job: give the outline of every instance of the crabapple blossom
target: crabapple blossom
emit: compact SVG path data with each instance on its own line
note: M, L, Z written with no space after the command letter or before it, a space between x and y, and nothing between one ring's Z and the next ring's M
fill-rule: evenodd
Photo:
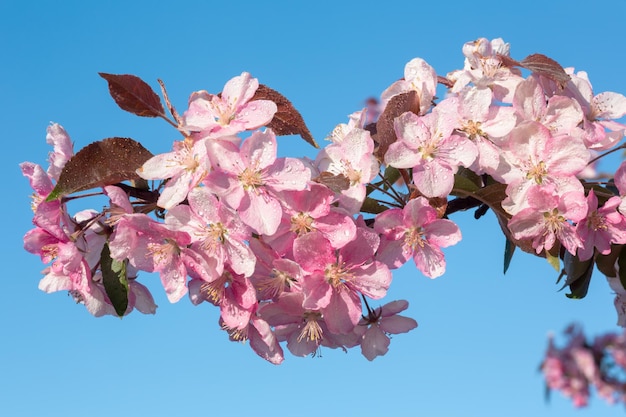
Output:
M388 351L390 341L389 334L398 334L407 332L419 326L414 319L397 315L408 308L408 302L404 300L398 300L386 304L374 310L369 311L368 316L363 316L358 326L355 327L355 333L360 335L360 342L362 353L368 360L372 361L378 356L385 355Z
M243 224L235 212L228 208L220 201L205 187L197 187L188 194L189 205L179 205L170 210L165 217L165 222L171 229L187 233L190 237L190 245L187 251L199 262L204 258L206 265L213 265L209 268L201 268L207 273L200 273L201 277L209 282L223 274L224 265L228 265L235 273L249 276L254 272L255 256L245 242L251 237L251 229ZM200 265L200 263L194 263L194 267Z
M270 100L252 100L259 86L259 81L244 71L240 76L234 77L226 83L221 94L217 95L210 94L205 91L194 92L189 99L189 107L183 116L183 128L191 132L195 140L208 138L214 139L239 133L248 130L252 130L268 124L272 119L277 110L276 104Z
M584 245L571 222L577 222L582 220L586 217L588 208L581 193L572 191L559 195L547 187L543 188L531 188L528 194L528 207L513 215L508 224L510 230L514 238L518 240L530 240L537 254L541 253L544 249L549 250L559 241L572 255L576 254L576 250Z
M188 192L201 182L209 172L210 166L206 144L204 140L193 141L188 138L182 141L174 142L174 151L154 156L149 160L136 172L143 178L149 180L168 180L157 202L158 206L169 210L186 199Z
M452 189L454 182L454 175L460 165L468 167L473 163L477 155L476 146L467 138L453 133L454 125L449 118L439 117L439 113L436 109L427 115L420 117L411 112L406 112L395 119L394 126L398 141L390 145L385 155L385 163L396 168L412 168L415 186L425 197L446 197Z
M626 220L623 215L617 211L617 206L621 203L621 199L616 195L607 200L601 208L598 208L598 200L593 189L591 189L587 197L588 209L587 217L578 222L576 227L576 231L583 245L578 251L578 258L583 261L590 259L593 255L595 247L602 255L608 255L611 251L611 244L626 244Z
M216 140L210 143L209 150L215 169L205 179L204 184L232 209L237 211L242 220L257 233L271 235L275 233L281 220L282 209L279 192L287 190L302 190L306 188L311 176L310 172L300 160L293 158L276 158L277 144L273 130L268 129L263 132L257 131L244 141L240 149L230 142Z
M408 259L413 258L416 266L423 274L430 278L435 278L444 274L446 264L444 256L440 248L456 244L461 240L461 233L457 225L449 220L437 218L436 210L430 206L427 199L423 197L419 197L409 201L403 209L390 209L378 215L374 225L375 230L382 235L381 244L376 258L391 268L397 268L404 264Z
M431 107L434 96L435 98L437 83L437 75L433 67L421 58L414 58L405 65L404 74L404 78L394 83L381 94L381 108L384 109L388 102L393 96L415 90L418 94L419 106L419 114L426 114Z
M379 238L375 233L363 227L358 227L355 239L339 249L333 248L329 241L319 232L311 232L294 241L294 254L295 260L307 274L303 279L302 288L305 298L303 305L306 309L321 310L330 331L336 334L345 334L351 331L358 322L361 315L361 304L358 293L374 299L383 298L391 282L391 274L386 265L374 259L374 254L378 246Z
M511 132L507 139L503 154L509 165L508 171L500 173L508 185L506 189L507 197L502 202L502 206L509 214L514 215L528 206L530 199L528 195L531 189L553 187L562 195L566 192L583 192L583 186L575 176L586 167L589 157L589 152L581 141L577 138L565 135L552 136L548 128L537 122L531 121L524 121L516 126Z
M318 155L315 162L320 171L326 171L331 173L344 175L349 181L349 188L342 191L338 198L339 207L351 215L358 213L366 195L366 185L374 179L378 173L379 163L373 154L374 144L369 131L355 127L344 136L340 142L331 144L322 150Z

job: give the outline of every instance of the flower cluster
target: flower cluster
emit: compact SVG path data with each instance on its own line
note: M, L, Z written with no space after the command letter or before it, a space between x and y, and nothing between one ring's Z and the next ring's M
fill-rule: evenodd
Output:
M171 120L149 86L135 77L104 74L119 106L138 115L164 118L182 135L169 152L153 156L140 145L121 138L107 139L74 155L68 134L56 123L48 128L48 141L54 146L48 171L30 162L21 165L33 188L34 229L24 236L25 248L49 264L39 288L47 292L67 290L94 315L113 314L122 316L134 310L154 314L156 306L147 288L138 282L139 271L157 272L170 303L188 295L193 304L208 302L220 308L220 325L234 341L247 341L257 354L276 365L283 361L283 345L296 357L316 353L321 346L344 349L359 346L369 361L388 352L389 336L417 328L415 320L397 315L409 306L403 299L372 309L367 301L384 299L392 281L392 271L411 260L427 278L444 275L447 264L442 249L461 241L461 231L449 216L460 209L493 209L510 244L555 262L602 264L605 274L618 277L617 257L626 240L626 164L622 164L612 180L590 182L588 173L593 153L617 149L626 127L615 120L626 114L626 98L618 93L595 94L585 73L563 68L549 58L536 54L518 62L509 57L509 46L500 39L480 39L463 45L464 67L443 77L419 57L406 64L404 77L382 92L378 120L372 119L371 107L354 113L328 135L328 143L314 159L277 157L277 136L296 133L315 145L300 115L286 99L245 72L228 81L219 95L200 90L191 94L186 111L179 116L162 89ZM110 202L103 211L83 211L70 216L67 206L71 193L99 187ZM582 275L568 274L568 285L580 291ZM438 101L435 96L438 83L449 88L446 97ZM105 166L93 170L94 160ZM520 69L531 70L525 78Z
M556 390L572 400L573 404L577 407L587 406L593 388L599 396L611 404L626 403L626 333L619 334L611 333L596 337L593 341L587 342L582 330L579 326L571 325L564 331L567 339L562 349L556 346L552 337L550 338L546 356L541 366L549 390Z

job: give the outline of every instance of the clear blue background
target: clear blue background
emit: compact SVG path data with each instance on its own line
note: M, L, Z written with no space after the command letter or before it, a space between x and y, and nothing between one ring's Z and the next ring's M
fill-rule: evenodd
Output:
M194 307L185 299L174 306L168 303L153 274L140 278L152 289L160 309L154 317L135 314L122 320L110 317L96 319L64 293L48 295L36 289L43 266L37 257L22 250L22 235L31 227L30 190L17 165L26 160L44 164L49 150L45 142L45 130L51 120L65 126L77 150L95 140L115 136L134 137L155 153L168 151L177 133L162 121L136 117L117 108L97 72L137 74L157 89L156 78L164 79L176 108L183 112L190 92L203 89L218 93L227 80L245 70L288 97L301 112L318 141L335 126L402 75L404 64L413 57L424 57L442 75L463 65L462 44L480 37L501 37L511 44L511 55L518 60L536 51L588 73L596 92L609 90L626 93L624 27L625 1L539 1L511 2L491 1L404 2L388 1L240 2L80 1L35 2L3 0L0 4L0 122L2 129L3 226L0 303L0 416L267 416L556 416L623 415L623 407L611 407L594 397L588 410L578 411L557 392L547 404L539 366L550 330L559 334L570 321L579 321L590 335L617 330L611 290L600 273L594 277L587 299L570 301L555 283L556 273L543 261L526 254L517 254L506 277L502 273L503 238L492 215L475 222L470 213L456 216L464 235L463 242L447 250L448 270L443 277L430 281L409 265L396 273L387 301L404 298L410 302L408 313L419 322L418 330L394 337L388 355L369 363L357 349L347 352L324 349L320 359L288 357L278 368L259 359L248 346L229 342L217 324L218 310L206 305ZM279 140L282 155L314 155L314 151L296 136Z

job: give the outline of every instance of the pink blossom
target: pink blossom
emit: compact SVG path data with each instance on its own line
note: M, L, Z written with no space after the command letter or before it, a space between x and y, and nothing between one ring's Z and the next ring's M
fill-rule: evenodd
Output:
M473 87L462 90L458 97L453 96L442 101L438 107L449 108L444 117L458 118L456 129L463 134L475 144L478 154L473 164L469 168L478 174L486 173L503 182L499 173L507 168L501 151L502 138L509 134L517 122L514 108L492 105L493 93L490 89Z
M128 259L131 265L147 272L158 272L169 301L173 303L179 301L188 291L186 284L187 271L185 267L185 246L190 243L190 237L186 233L172 230L166 226L153 220L145 214L138 213L124 216L117 223L115 231L110 238L109 245L112 258L121 261Z
M427 197L445 197L451 192L454 182L454 176L460 165L468 167L473 163L477 155L476 146L468 138L451 133L455 127L454 123L445 117L440 117L436 108L434 111L422 117L418 116L411 112L406 112L395 119L394 127L398 140L390 145L385 155L385 163L396 168L412 168L414 184L420 192Z
M273 235L276 231L282 217L282 207L278 193L285 190L304 190L310 179L310 172L299 159L291 158L276 158L277 145L274 133L269 129L264 132L257 131L244 141L240 151L233 143L222 141L211 141L210 152L215 170L206 178L205 185L230 207L238 212L242 220L259 234Z
M251 237L251 231L239 218L235 212L227 207L220 201L205 187L197 187L189 193L189 205L180 205L167 212L164 223L171 229L187 233L190 237L191 245L186 252L194 261L190 260L188 270L198 275L194 276L203 279L209 282L223 274L225 264L237 274L241 274L248 277L253 273L255 264L255 257L246 242Z
M583 246L574 226L569 222L577 222L585 218L587 211L587 205L584 199L584 194L577 192L568 192L562 195L555 194L554 189L550 190L546 188L532 188L528 193L528 207L515 214L509 221L508 226L514 238L518 240L530 240L538 255L544 250L551 250L558 240L572 255L576 254L576 250Z
M199 279L192 279L189 284L190 294L191 299L194 304L198 304L203 301L207 301L214 305L219 306L220 310L220 317L225 328L243 330L247 327L257 307L257 303L256 292L250 280L242 275L234 273L231 269L226 268L221 276L209 282Z
M621 199L616 196L609 198L602 207L598 209L598 200L592 188L587 197L588 210L587 217L578 222L576 229L578 235L584 245L578 251L578 258L583 261L590 259L594 253L596 247L599 253L606 255L611 252L611 244L626 244L626 220L623 215L617 212L617 206L621 203Z
M56 123L52 123L47 129L46 142L53 147L53 151L49 155L49 162L50 164L47 172L50 177L57 182L63 168L69 159L74 155L73 146L69 136L63 127Z
M405 333L419 326L414 319L398 315L402 311L408 309L408 302L404 300L399 300L388 303L377 309L370 310L368 316L363 316L357 327L355 327L355 332L361 336L360 341L362 353L368 360L372 361L378 356L385 355L388 351L390 341L389 334L396 334Z
M413 91L417 92L420 106L419 115L426 114L431 107L436 92L437 84L437 75L433 67L429 65L426 61L420 58L414 58L405 65L403 79L395 82L384 91L381 96L381 108L384 109L390 99L394 96L403 93Z
M145 179L152 180L168 180L157 202L158 206L166 209L170 209L186 199L188 192L202 181L210 169L210 165L205 141L200 140L195 142L188 138L174 143L174 151L157 155L146 161L142 167L137 170L138 175Z
M461 233L457 225L447 219L438 219L435 209L430 206L427 199L422 196L409 201L403 209L396 208L387 210L377 216L374 226L375 230L382 235L383 239L376 258L391 268L398 268L412 257L418 269L427 277L435 278L444 274L446 263L441 248L456 244L461 240Z
M569 97L556 95L547 99L545 94L541 86L535 77L530 77L518 84L513 101L513 107L521 117L527 120L539 122L549 129L552 135L569 134L583 121L584 116L579 103L575 100Z
M258 80L245 71L240 76L234 77L226 83L221 94L217 95L210 94L205 91L200 91L192 94L189 100L189 109L183 114L184 122L183 127L194 134L194 139L215 138L236 134L248 130L253 130L268 124L272 119L277 110L276 104L269 100L251 100L259 86Z
M379 240L376 234L364 227L359 227L355 239L337 251L320 232L311 232L294 241L294 259L309 274L304 277L302 288L305 295L304 308L314 310L321 310L331 333L344 334L351 332L361 317L361 304L359 293L374 299L383 298L391 281L391 274L386 265L374 260L373 256L378 246Z
M454 82L452 92L459 92L472 82L477 88L488 88L493 91L496 100L506 103L510 103L518 83L522 81L519 70L509 68L503 64L500 55L509 56L509 44L504 42L501 38L491 40L480 38L474 41L466 43L463 47L463 53L466 58L464 68L447 75L447 78Z
M346 134L340 142L334 143L321 150L316 159L316 164L320 171L324 171L345 176L350 182L348 189L342 191L338 198L339 207L351 215L359 212L366 195L366 185L374 179L378 173L379 165L373 153L374 149L374 143L368 131L355 127Z
M316 183L311 183L310 190L294 191L286 191L281 193L283 200L283 218L275 234L265 240L281 253L288 253L293 245L293 241L300 236L313 231L318 231L324 235L335 248L340 248L355 238L356 228L353 218L331 204L335 201L335 193L327 187Z
M526 121L515 127L508 137L503 149L503 153L509 165L508 172L500 172L501 176L505 179L508 185L506 190L507 196L502 203L502 207L508 212L513 215L527 207L529 202L528 193L535 188L555 187L558 193L562 194L569 191L583 193L583 187L576 175L586 167L589 157L589 152L580 139L566 135L552 136L549 130L538 122Z

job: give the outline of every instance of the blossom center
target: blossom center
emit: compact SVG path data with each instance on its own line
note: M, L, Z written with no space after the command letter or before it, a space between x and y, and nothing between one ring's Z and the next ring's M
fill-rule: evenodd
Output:
M312 311L306 311L303 317L304 325L297 339L298 343L304 340L311 342L319 342L322 338L323 332L318 322L322 318L321 313Z
M299 236L307 233L315 229L312 225L314 219L309 215L301 212L296 215L291 217L291 226L290 230L295 233Z
M238 177L243 186L244 190L250 190L250 189L254 190L258 187L262 186L263 184L260 171L256 171L249 168L246 168Z
M425 246L427 242L424 231L422 227L412 227L405 232L404 240L405 244L405 248L410 248L414 252L421 249Z
M536 184L541 185L544 179L547 175L547 171L546 167L545 162L541 161L535 164L530 160L530 167L525 177L530 180L535 180Z
M344 283L350 280L352 276L348 271L344 264L334 264L325 269L325 277L328 283L334 288L340 287Z

